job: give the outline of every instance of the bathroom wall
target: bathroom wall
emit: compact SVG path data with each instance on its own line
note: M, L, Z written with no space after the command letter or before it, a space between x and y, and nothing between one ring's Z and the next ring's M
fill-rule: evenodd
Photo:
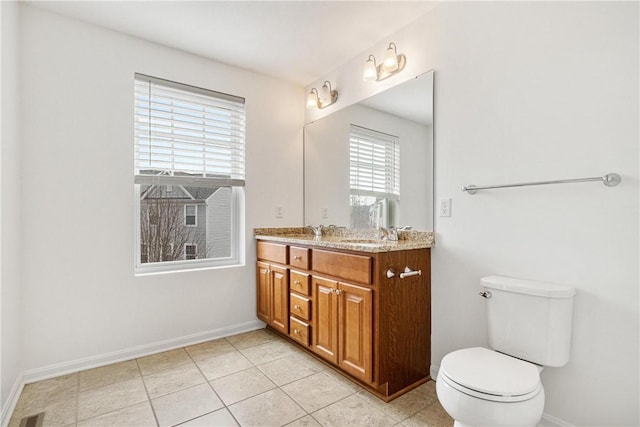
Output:
M436 368L445 354L456 349L487 344L483 299L477 296L481 276L497 274L563 283L576 286L571 362L563 368L546 368L541 375L546 394L545 425L639 425L639 396L638 233L639 85L639 6L637 2L457 2L444 4L400 32L386 38L327 76L342 95L336 105L326 109L336 110L429 69L435 69L435 129L436 199L452 197L452 218L436 218L436 246L432 252L432 360ZM612 189L596 183L534 187L488 191L471 196L460 192L461 186L597 176L616 171L624 177L621 185ZM388 41L394 41L407 58L407 69L379 85L361 82L362 67L369 52L381 56ZM332 111L307 112L307 122Z
M27 380L180 344L262 326L255 316L255 251L252 228L302 223L302 128L305 101L302 87L55 15L27 5L21 5L20 30L22 122L22 244L24 305L29 309L23 319L24 363ZM136 277L134 271L133 112L133 79L135 71L245 97L247 118L245 212L246 266ZM275 204L283 207L284 218L275 220Z
M21 247L20 232L20 192L21 180L20 176L19 109L18 30L18 5L14 2L4 2L0 3L0 44L1 48L0 83L1 104L0 109L0 274L0 408L5 409L11 392L22 369L21 358L21 350L22 320L20 311L22 299L20 281L20 272L21 260L19 255Z

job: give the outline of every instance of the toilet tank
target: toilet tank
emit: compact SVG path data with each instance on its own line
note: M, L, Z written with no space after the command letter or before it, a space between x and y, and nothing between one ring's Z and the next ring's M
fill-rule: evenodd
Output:
M565 285L499 276L488 276L481 279L481 285L491 294L487 296L487 309L489 346L495 350L539 365L557 367L565 365L569 361L570 350L574 288Z

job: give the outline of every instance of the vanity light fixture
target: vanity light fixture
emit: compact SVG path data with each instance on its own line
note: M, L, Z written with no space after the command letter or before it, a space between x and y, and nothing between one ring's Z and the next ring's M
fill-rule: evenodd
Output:
M332 89L330 81L325 81L319 92L316 88L312 88L310 92L307 97L307 101L306 105L308 109L315 108L321 109L333 104L337 101L338 96L338 92Z
M364 66L363 75L363 80L369 82L381 81L401 71L404 67L406 63L406 58L404 54L397 54L397 48L394 42L391 42L386 50L384 54L382 63L377 65L374 55L370 54Z

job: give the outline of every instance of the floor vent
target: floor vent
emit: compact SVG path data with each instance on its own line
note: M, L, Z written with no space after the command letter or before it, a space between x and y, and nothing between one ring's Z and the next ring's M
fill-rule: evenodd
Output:
M24 417L21 421L19 426L22 427L42 427L45 413L43 412L38 414L27 417Z

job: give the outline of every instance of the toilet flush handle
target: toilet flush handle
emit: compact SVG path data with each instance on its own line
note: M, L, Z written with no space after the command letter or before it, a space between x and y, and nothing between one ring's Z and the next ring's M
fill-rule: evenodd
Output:
M479 295L485 298L491 298L492 295L490 291L482 291L478 293L480 294Z

